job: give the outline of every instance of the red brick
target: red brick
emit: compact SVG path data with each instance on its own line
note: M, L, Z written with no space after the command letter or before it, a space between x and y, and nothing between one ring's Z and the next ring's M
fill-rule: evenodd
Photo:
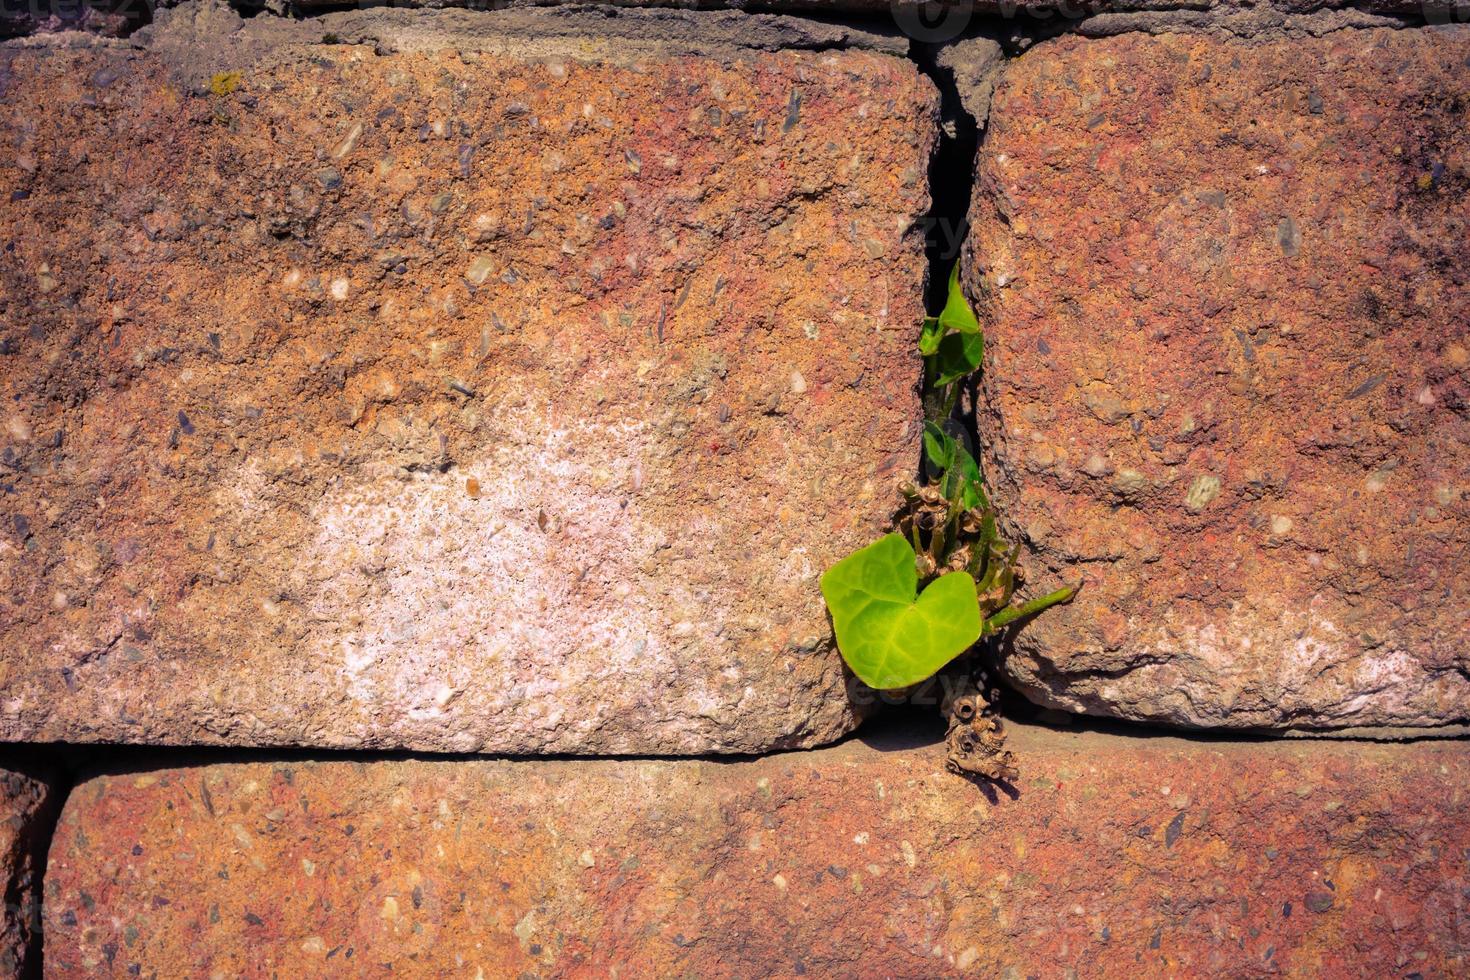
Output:
M929 205L923 172L935 131L933 88L905 58L865 51L755 51L724 42L577 38L495 33L493 20L394 36L408 51L377 54L371 44L322 44L320 27L263 18L190 35L177 12L147 50L19 48L5 52L0 184L26 191L0 203L6 355L0 355L0 434L9 464L0 528L0 739L404 747L454 751L646 753L743 752L832 741L857 723L816 580L825 567L887 527L897 481L915 460L922 245L913 224Z
M1034 589L1085 579L1080 598L1021 630L1006 664L1013 680L1038 702L1079 711L1190 727L1434 725L1470 717L1470 421L1469 297L1463 253L1470 213L1470 151L1462 110L1470 101L1470 30L1347 30L1322 37L1249 41L1210 36L1132 34L1097 42L1071 38L1038 45L1011 65L995 97L975 200L970 283L985 308L990 350L982 438L1000 507L1028 552L1023 564Z
M511 761L269 762L152 768L91 778L72 794L55 841L47 878L47 975L271 976L374 975L417 976L818 976L1078 976L1463 975L1470 946L1470 823L1464 819L1470 762L1466 744L1238 743L1020 729L1012 735L1025 775L1009 792L987 792L945 771L942 745L907 747L881 740L746 761Z

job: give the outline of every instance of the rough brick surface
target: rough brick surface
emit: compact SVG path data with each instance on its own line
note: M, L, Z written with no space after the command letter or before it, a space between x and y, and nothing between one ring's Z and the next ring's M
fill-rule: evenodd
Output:
M474 36L396 34L412 52L320 43L320 30L214 16L228 37L160 34L148 50L8 48L0 61L0 178L3 476L0 528L0 738L380 746L463 751L645 753L744 751L831 741L856 723L816 582L822 569L887 526L893 485L915 457L917 404L912 342L924 265L914 221L928 206L924 170L934 129L934 90L906 60L868 52L764 53L707 45L698 58L650 38L616 43L498 34L483 20Z
M87 780L72 794L54 842L46 886L48 976L494 976L1054 976L1251 976L1464 975L1470 944L1470 826L1464 819L1470 760L1465 743L1384 746L1352 743L1236 744L1018 729L1013 738L1026 770L1012 792L992 794L943 771L943 747L851 744L733 764L701 761L270 762L153 768Z
M38 951L41 899L39 890L46 847L61 805L54 772L36 760L36 752L22 748L0 750L0 903L0 977L28 978L37 975L40 961Z
M995 98L976 199L970 284L984 303L991 345L982 432L1000 503L1030 552L1024 564L1034 584L1085 579L1082 597L1026 626L1007 661L1011 677L1037 701L1080 711L1191 726L1434 725L1470 717L1470 352L1465 238L1470 227L1469 30L1343 31L1323 39L1268 43L1176 36L1050 41L1012 64Z

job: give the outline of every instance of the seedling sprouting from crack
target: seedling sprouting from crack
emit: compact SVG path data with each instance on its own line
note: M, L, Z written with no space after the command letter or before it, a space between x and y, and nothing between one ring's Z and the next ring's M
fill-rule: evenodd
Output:
M1076 587L1065 587L1029 601L1015 602L1019 549L1002 538L976 457L952 433L961 430L953 419L964 390L982 364L984 347L980 325L959 285L959 263L955 263L943 311L923 321L918 345L924 361L924 482L900 487L904 502L895 531L833 565L820 579L841 653L857 677L876 690L901 690L926 680L982 639L1075 596ZM1014 760L1004 748L1004 733L990 706L994 696L981 682L947 698L943 707L949 722L949 768L994 779L1015 778Z

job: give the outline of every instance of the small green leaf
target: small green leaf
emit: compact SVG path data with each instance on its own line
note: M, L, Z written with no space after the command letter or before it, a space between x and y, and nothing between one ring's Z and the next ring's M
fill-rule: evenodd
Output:
M935 386L944 386L965 377L975 371L982 363L984 347L983 336L979 333L956 333L945 336L940 342L935 355Z
M963 479L959 492L959 498L963 506L967 510L982 506L986 501L983 486L983 482L977 461L963 446L956 445L953 457L955 470Z
M940 492L950 503L961 503L967 484L964 474L958 466L951 466L943 475L940 481ZM964 450L957 447L957 451L963 454Z
M979 483L981 478L977 461L964 446L956 445L956 450L954 455L955 463L967 480L973 483Z
M914 550L900 534L890 534L833 565L821 578L821 589L832 617L839 649L853 672L871 687L882 690L906 687L928 678L978 640L982 626L974 580L964 571L938 577L919 595Z
M933 422L926 422L923 439L926 456L936 472L943 473L949 470L953 464L955 452L958 447L954 439L937 424Z
M957 260L950 275L946 305L938 317L938 324L944 333L955 332L966 334L979 334L980 327L976 316L965 297L959 283L960 264Z
M943 334L943 330L939 326L938 317L924 317L919 342L919 348L922 355L931 356L938 351Z

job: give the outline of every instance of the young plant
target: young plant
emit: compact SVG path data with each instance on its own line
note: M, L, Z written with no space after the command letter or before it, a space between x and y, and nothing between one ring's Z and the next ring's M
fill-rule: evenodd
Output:
M947 302L939 315L924 318L918 343L924 364L924 482L900 487L905 502L894 532L829 567L819 583L833 620L839 650L858 679L879 690L904 689L927 679L979 641L1010 624L1072 598L1077 588L1066 587L1026 602L1014 603L1019 549L1002 539L978 462L962 440L966 429L956 415L964 392L983 361L984 344L979 322L961 291L958 262L950 275ZM966 701L964 724L980 721L973 701ZM951 758L954 762L955 731L952 726ZM1002 764L998 772L1015 772Z

